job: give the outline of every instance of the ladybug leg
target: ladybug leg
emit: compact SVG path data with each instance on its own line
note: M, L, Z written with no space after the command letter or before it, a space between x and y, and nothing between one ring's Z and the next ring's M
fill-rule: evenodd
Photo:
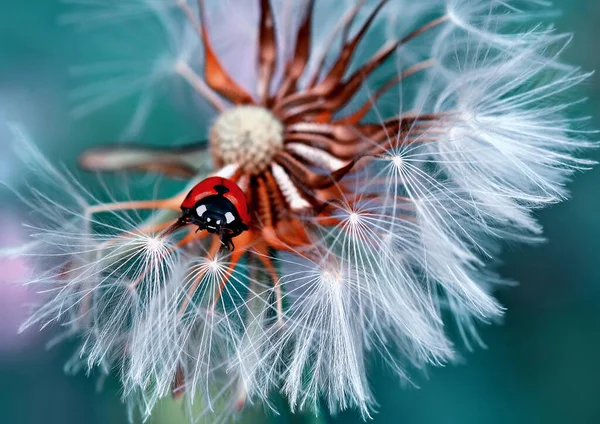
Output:
M231 239L230 235L223 232L220 232L220 240L222 245L225 250L232 252L235 248L235 246Z
M167 237L188 224L187 220L181 217L168 227L163 230L161 234L161 237Z
M233 251L235 249L235 245L234 244L231 240L232 239L227 239L227 248L229 251Z

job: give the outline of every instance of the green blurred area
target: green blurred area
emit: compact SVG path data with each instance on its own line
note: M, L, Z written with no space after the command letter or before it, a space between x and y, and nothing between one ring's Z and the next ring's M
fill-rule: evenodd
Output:
M430 370L428 378L415 376L419 389L402 387L384 368L373 367L371 379L379 405L375 423L461 424L502 423L600 423L600 233L600 167L592 171L578 176L571 185L572 200L538 213L549 242L539 246L507 246L502 256L501 275L520 282L520 286L503 289L497 295L507 310L504 324L482 328L481 335L488 348L464 354L464 363ZM118 137L132 103L124 102L75 122L69 115L71 102L68 96L73 84L67 69L93 54L93 39L82 43L72 27L58 25L57 20L65 6L55 0L3 0L0 5L0 119L22 122L51 159L72 166L77 155L87 146ZM30 343L0 350L0 424L33 424L126 423L125 410L119 399L119 383L109 379L101 392L97 390L97 379L65 375L61 369L72 351L72 346L62 345L49 351L43 349L46 339L43 334L31 338ZM586 0L558 0L553 4L564 13L555 20L560 32L575 32L574 41L564 56L567 61L580 65L586 70L600 69L598 50L600 2ZM165 100L153 115L145 137L152 142L175 138L186 140L202 138L203 127ZM590 100L578 110L594 117L593 126L600 128L600 79L593 77L583 87ZM169 403L161 407L151 422L156 423L187 422L178 415L179 406ZM286 415L265 417L253 412L244 422L311 422L309 418ZM7 139L0 128L0 154L5 160L1 165L10 168L12 161ZM334 418L324 417L321 422L360 423L360 417L351 411ZM600 161L600 152L592 154ZM8 208L4 199L0 208Z

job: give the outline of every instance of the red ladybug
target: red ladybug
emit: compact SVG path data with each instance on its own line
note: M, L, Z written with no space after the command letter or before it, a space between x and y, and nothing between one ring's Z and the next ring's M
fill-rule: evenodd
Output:
M181 206L183 214L168 232L170 233L182 226L190 224L197 225L199 230L206 230L210 233L219 234L221 242L226 249L233 250L234 245L231 239L239 235L244 231L248 230L248 225L250 221L250 215L245 194L235 182L221 177L209 177L196 185L187 195Z

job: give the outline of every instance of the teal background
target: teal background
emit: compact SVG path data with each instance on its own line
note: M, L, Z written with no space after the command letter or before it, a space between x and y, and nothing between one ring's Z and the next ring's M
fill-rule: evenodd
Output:
M404 388L386 371L375 366L371 375L379 412L375 417L375 423L461 424L504 423L600 423L600 195L600 167L578 176L571 186L573 199L538 213L549 242L539 246L507 246L502 256L502 275L520 282L519 286L501 290L497 295L508 310L503 325L482 328L481 334L488 347L464 354L464 363L430 370L429 378L416 377L420 389ZM3 0L0 4L0 119L19 121L52 160L73 166L76 156L87 146L117 137L133 104L127 101L75 122L69 114L72 104L68 96L74 84L66 68L94 55L93 40L84 41L72 27L58 25L57 21L65 6L53 0ZM71 352L71 346L62 345L49 351L44 350L46 334L33 334L14 346L0 348L0 424L33 424L126 423L125 411L119 400L119 383L109 379L101 392L96 391L96 379L63 374L62 367ZM564 12L554 20L561 32L575 31L575 39L563 58L588 70L600 69L599 40L600 2L588 0L560 0L553 3ZM202 137L202 125L164 99L152 117L145 138L153 142L168 139L190 139ZM593 115L593 127L600 128L600 80L594 76L582 88L589 101L575 112ZM22 171L14 165L6 131L0 121L0 177L18 181ZM153 423L181 423L177 405L165 404L152 419ZM4 192L0 197L0 218L18 211L18 207ZM355 413L344 413L336 418L322 417L314 422L360 423ZM268 417L269 422L311 422L310 418L283 414L279 417ZM252 413L243 421L250 423L266 422L260 413ZM13 322L6 309L0 311L0 321ZM600 151L591 155L600 161Z

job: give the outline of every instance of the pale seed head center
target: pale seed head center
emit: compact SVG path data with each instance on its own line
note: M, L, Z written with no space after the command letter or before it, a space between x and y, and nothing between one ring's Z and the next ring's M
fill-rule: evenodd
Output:
M261 106L237 106L222 113L213 124L210 131L210 146L215 161L222 166L232 164L238 165L241 171L253 175L259 174L266 170L272 162L276 154L283 149L283 125L271 112Z

